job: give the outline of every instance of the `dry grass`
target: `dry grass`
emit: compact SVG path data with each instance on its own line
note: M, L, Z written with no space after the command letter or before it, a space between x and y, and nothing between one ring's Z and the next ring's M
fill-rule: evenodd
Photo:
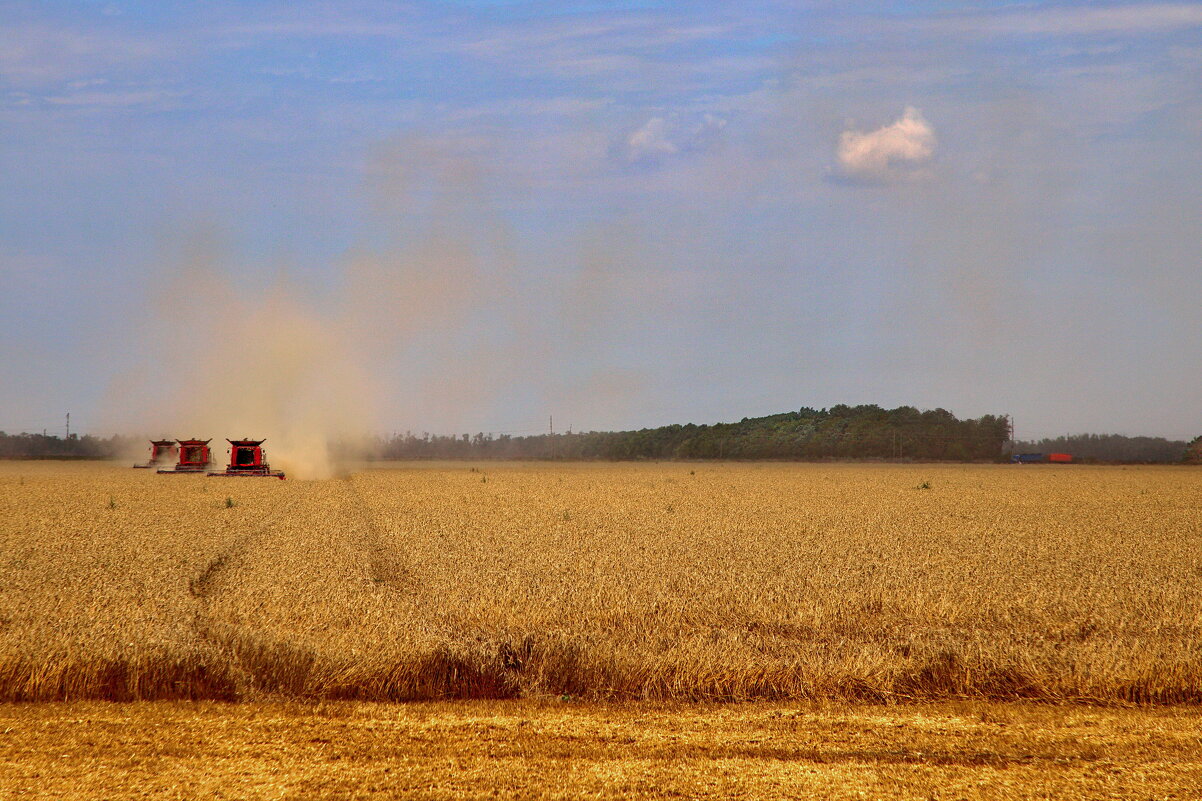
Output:
M448 799L714 798L913 799L1195 799L1202 782L1199 711L1195 708L1110 709L968 702L883 707L812 704L675 705L481 701L386 705L354 702L229 704L162 702L150 704L86 703L0 706L0 796L7 798L415 798Z
M414 465L361 471L348 479L308 482L168 476L108 466L11 463L0 466L0 700L183 698L429 699L455 697L719 700L832 698L867 702L970 698L1127 703L1196 703L1202 699L1202 473L1198 469L972 466L673 464L645 465Z

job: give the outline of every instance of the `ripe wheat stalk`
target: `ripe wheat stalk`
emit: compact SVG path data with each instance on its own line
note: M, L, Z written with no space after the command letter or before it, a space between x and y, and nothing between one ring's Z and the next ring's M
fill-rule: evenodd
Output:
M1202 522L1197 469L748 464L428 465L365 470L345 479L316 482L241 481L235 488L201 476L162 477L104 465L0 465L0 700L287 697L386 699L534 696L711 700L832 698L895 701L957 697L1104 703L1196 703L1202 700Z

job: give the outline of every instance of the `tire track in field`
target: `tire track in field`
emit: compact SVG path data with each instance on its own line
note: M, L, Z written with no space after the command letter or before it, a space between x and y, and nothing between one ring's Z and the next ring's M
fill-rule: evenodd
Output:
M405 555L378 520L360 488L351 480L314 483L217 553L189 584L196 603L195 631L234 688L234 698L353 698L379 700L412 700L438 698L506 698L518 694L512 660L507 667L492 645L427 634L379 623L404 613L405 595L418 590L414 570L404 562Z
M358 518L363 535L360 545L364 555L368 576L373 583L395 591L413 588L413 575L404 562L404 558L391 538L381 530L370 503L360 490L353 476L346 479L353 501L348 507L352 515Z
M203 606L213 594L220 591L223 581L230 572L238 568L238 562L253 542L265 535L290 507L282 507L260 518L256 524L231 537L198 575L189 580L189 592Z
M195 602L195 612L192 624L198 642L213 655L217 663L211 672L224 675L229 694L238 700L269 687L288 685L296 691L305 681L281 681L284 675L306 677L315 659L312 653L301 651L282 641L267 642L262 635L248 636L241 625L221 621L213 610L214 603L222 594L239 571L245 568L245 560L253 545L267 536L286 513L294 512L294 504L281 502L278 507L231 537L208 562L201 572L189 580L188 589ZM286 665L287 669L281 672L279 668Z
M296 486L293 497L282 499L277 507L228 540L189 582L189 591L195 600L194 629L199 640L216 654L236 686L238 698L270 696L333 697L354 696L362 690L354 685L341 686L338 676L344 666L337 654L322 652L323 635L310 629L279 626L280 620L306 615L315 602L334 619L342 606L370 586L376 593L405 591L411 588L412 573L375 519L370 506L352 478ZM262 587L261 597L247 590Z

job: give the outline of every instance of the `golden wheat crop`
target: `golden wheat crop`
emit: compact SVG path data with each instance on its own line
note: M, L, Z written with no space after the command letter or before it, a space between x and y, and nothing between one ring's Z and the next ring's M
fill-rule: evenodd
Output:
M967 697L1194 704L1202 699L1202 471L1186 468L760 464L424 464L360 470L348 478L311 482L169 476L111 466L10 463L0 466L0 699L315 697L377 699L531 696L676 699L825 698L891 700Z

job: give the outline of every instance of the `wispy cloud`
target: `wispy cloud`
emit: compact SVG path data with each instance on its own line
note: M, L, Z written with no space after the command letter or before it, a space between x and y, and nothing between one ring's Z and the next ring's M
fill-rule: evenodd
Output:
M679 151L679 147L668 138L666 121L660 117L653 117L629 135L626 142L627 158L632 161L673 154Z
M510 117L519 116L527 120L535 118L548 117L570 118L588 114L594 114L614 104L613 98L603 97L596 98L567 96L549 97L516 97L465 105L457 109L447 111L442 118L449 121L458 122L485 117Z
M302 39L331 37L354 38L406 37L416 33L424 17L423 4L403 2L396 0L342 0L332 3L321 0L292 0L288 2L267 2L256 4L236 4L227 10L235 13L220 13L210 30L217 38L240 37L280 39L293 38Z
M624 12L529 20L519 24L489 25L475 38L445 40L448 51L460 53L526 75L549 75L569 79L601 79L645 86L677 85L689 75L695 79L700 72L721 71L724 80L772 65L762 55L737 53L738 42L752 38L754 33L748 23L732 21L690 24L682 15Z
M380 37L395 38L405 36L413 32L413 26L402 23L351 18L318 18L239 23L221 27L218 32L223 35L249 37L308 38L328 37Z
M695 124L687 125L676 119L670 120L660 116L653 116L626 137L624 144L624 155L628 162L653 162L668 156L702 150L708 147L728 123L725 119L706 112Z
M357 72L334 76L328 79L328 83L339 84L379 83L384 80L383 76L373 71L359 71Z
M986 14L972 14L937 16L918 22L919 26L949 33L974 34L1057 35L1063 36L1132 33L1150 33L1202 27L1202 3L1140 3L1140 4L1068 7Z
M537 24L508 25L494 29L486 35L462 44L463 51L486 57L502 57L516 54L530 56L551 52L576 51L583 46L590 50L643 51L720 38L731 33L731 27L724 25L681 25L679 21L644 15L608 15L554 20Z
M141 89L143 90L78 92L70 94L45 97L45 102L54 105L80 107L115 108L154 105L179 97L178 93L152 89Z
M142 65L179 51L157 38L146 36L135 36L110 30L90 30L86 32L63 26L37 23L0 25L0 83L25 86L91 78L98 74L115 69Z

